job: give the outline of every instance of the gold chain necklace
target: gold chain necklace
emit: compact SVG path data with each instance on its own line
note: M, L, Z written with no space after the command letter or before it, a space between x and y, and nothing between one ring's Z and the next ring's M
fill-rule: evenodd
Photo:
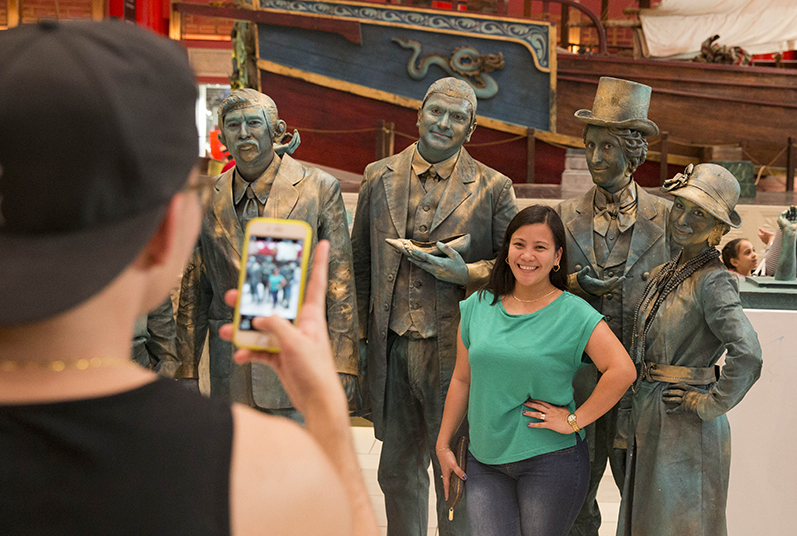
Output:
M515 296L513 292L511 295L512 297L519 302L524 303L532 303L540 300L551 295L552 294L559 289L555 288L553 290L546 294L540 297L536 298L532 300L523 300Z
M33 361L0 361L0 372L13 372L23 370L45 370L55 372L60 372L69 369L85 370L105 367L138 366L128 357L109 357L103 358L96 357L88 359L79 359L75 361L67 361L57 360L48 362L40 363Z

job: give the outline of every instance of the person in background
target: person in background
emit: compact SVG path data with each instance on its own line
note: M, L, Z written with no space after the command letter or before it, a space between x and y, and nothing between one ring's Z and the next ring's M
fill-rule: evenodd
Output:
M627 352L599 313L584 300L567 292L567 272L560 267L567 265L565 230L557 213L550 207L535 205L521 210L509 224L486 288L460 303L461 313L456 362L436 446L447 498L451 471L467 481L465 498L472 534L482 536L567 536L588 492L590 456L581 429L611 409L635 379L636 372ZM591 361L602 374L593 392L581 406L575 406L573 380L576 372ZM451 450L451 440L467 412L470 426L470 443L466 476Z
M378 529L353 448L346 399L334 367L325 321L328 242L319 242L305 306L295 326L280 318L257 318L254 325L279 339L281 354L237 353L236 362L259 360L274 367L294 403L306 416L307 427L200 396L135 364L129 357L135 320L163 302L194 247L214 183L200 178L196 169L195 80L184 50L173 42L121 21L26 24L0 33L0 376L0 530L3 536L101 534L136 536L144 534L239 535L283 535L308 534L376 536ZM220 329L223 338L232 338L230 325ZM227 306L234 304L236 290L226 294Z
M742 238L738 238L728 242L722 249L721 256L723 264L730 270L742 278L750 275L756 268L758 264L758 258L754 247L749 240Z

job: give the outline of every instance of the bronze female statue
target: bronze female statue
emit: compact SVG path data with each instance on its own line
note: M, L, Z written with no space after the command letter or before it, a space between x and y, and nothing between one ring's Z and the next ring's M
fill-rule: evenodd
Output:
M759 377L762 363L761 350L756 333L741 308L736 277L723 266L715 247L730 228L741 226L741 219L734 208L739 196L739 184L730 172L715 164L701 164L665 182L663 189L676 197L668 223L672 240L684 249L673 260L655 269L637 307L632 354L640 372L630 394L631 408L626 476L617 535L666 535L723 536L727 534L725 517L730 461L730 429L725 413L737 404ZM715 365L726 350L725 363L721 370Z

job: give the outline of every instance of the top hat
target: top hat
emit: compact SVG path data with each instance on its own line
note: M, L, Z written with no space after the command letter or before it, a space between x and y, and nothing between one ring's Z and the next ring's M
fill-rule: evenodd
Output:
M577 119L585 123L602 127L625 128L639 131L646 136L656 136L659 132L658 126L647 118L651 92L651 88L645 85L625 80L608 77L601 77L598 86L592 110L581 109L574 114Z
M740 187L738 181L730 171L717 164L704 163L696 166L690 164L686 167L685 171L664 182L662 190L676 196L685 198L701 206L715 217L735 228L739 228L742 222L741 216L734 210L740 196Z

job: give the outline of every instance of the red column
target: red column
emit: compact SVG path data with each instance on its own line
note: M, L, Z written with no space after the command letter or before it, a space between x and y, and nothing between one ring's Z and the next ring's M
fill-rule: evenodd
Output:
M135 0L136 4L136 21L138 25L147 27L157 33L164 35L168 35L169 31L169 13L170 5L169 0Z

